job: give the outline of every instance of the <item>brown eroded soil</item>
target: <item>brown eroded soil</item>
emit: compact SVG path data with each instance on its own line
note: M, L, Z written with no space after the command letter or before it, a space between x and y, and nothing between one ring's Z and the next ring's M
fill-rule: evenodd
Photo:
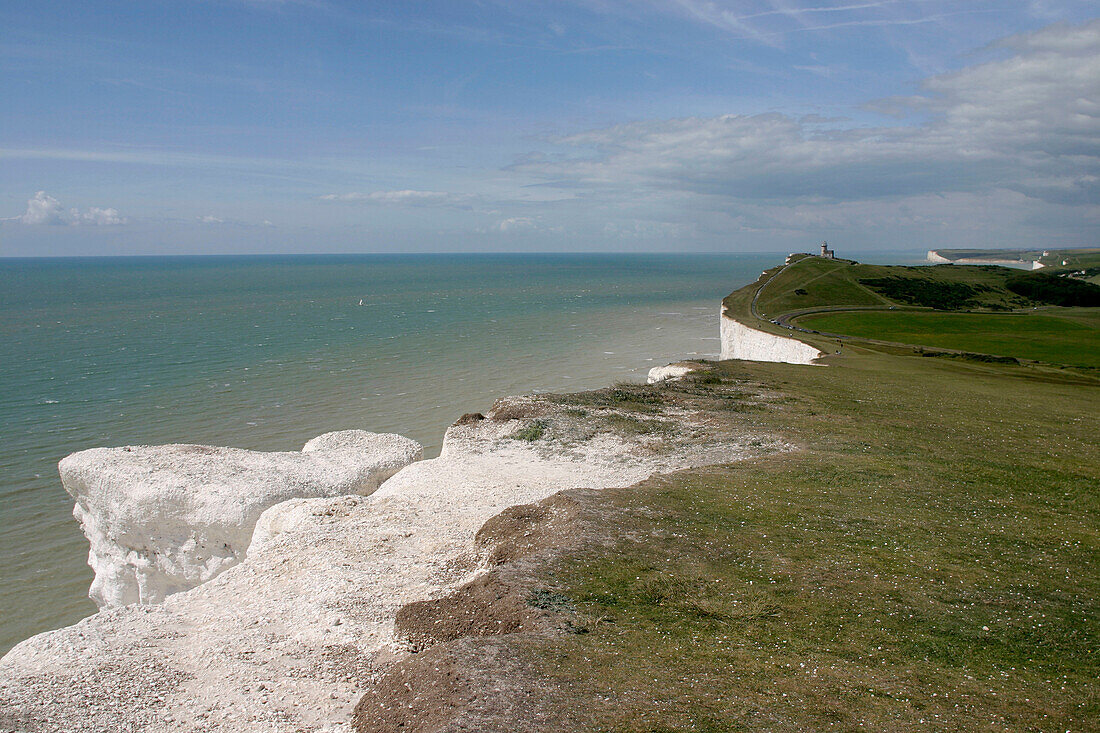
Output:
M511 507L486 522L476 536L476 544L491 569L443 598L409 603L396 614L395 636L413 652L387 668L355 707L354 724L358 733L461 730L513 730L517 720L523 720L524 730L558 729L564 721L554 711L552 701L561 697L550 682L533 674L530 666L520 662L514 650L528 636L555 634L571 628L562 611L569 610L552 592L535 587L538 572L550 559L571 548L592 531L592 523L580 515L594 491L564 491L537 503Z

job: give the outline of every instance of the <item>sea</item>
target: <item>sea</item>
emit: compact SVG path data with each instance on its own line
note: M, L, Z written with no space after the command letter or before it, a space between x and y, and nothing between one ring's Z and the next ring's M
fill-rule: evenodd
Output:
M428 457L438 453L445 428L465 412L487 411L499 396L546 391L578 391L622 381L644 381L649 368L680 359L717 357L719 300L778 262L775 254L701 255L569 255L411 255L0 259L0 653L33 634L73 623L96 611L86 594L93 575L87 565L87 546L57 473L57 461L71 452L99 446L176 443L227 445L258 450L295 450L320 433L348 428L404 434L424 444Z

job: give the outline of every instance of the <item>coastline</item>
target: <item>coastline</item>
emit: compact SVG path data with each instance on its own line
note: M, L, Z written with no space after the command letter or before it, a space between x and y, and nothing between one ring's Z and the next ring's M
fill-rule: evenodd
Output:
M439 458L408 464L369 495L286 500L261 514L243 563L157 606L124 606L26 641L0 661L0 731L315 731L369 733L450 730L617 730L641 722L656 729L735 727L817 731L841 721L854 729L923 729L932 717L962 731L989 719L1056 722L1060 729L1079 729L1095 699L1095 662L1076 635L1094 626L1077 599L1095 598L1095 578L1084 573L1094 532L1095 442L1084 417L1095 412L1095 375L1050 364L980 358L982 353L935 359L921 347L864 343L810 362L830 368L808 369L778 359L677 362L650 370L648 385L622 384L589 392L502 398L485 415L468 413L448 428ZM777 357L794 344L776 322L748 319L749 302L781 267L726 298L722 326L760 325L756 356ZM1019 410L1021 399L1044 410Z
M499 400L486 418L460 421L448 429L439 458L410 463L368 496L289 500L261 514L245 560L192 590L169 595L161 605L133 605L101 611L75 625L39 635L19 644L0 660L1 728L32 723L40 730L346 730L365 683L408 652L393 635L393 621L401 606L445 595L487 569L474 537L485 522L511 506L539 501L565 489L623 487L660 473L790 450L792 446L729 419L718 429L713 419L650 406L643 394L613 388L574 396L542 395ZM541 435L533 440L524 437L534 425Z
M40 268L20 268L5 262L6 295L2 330L16 358L0 370L0 389L9 400L1 463L7 466L0 489L6 520L0 530L0 576L7 591L0 605L0 655L32 634L75 623L96 610L86 593L93 576L86 562L88 545L72 515L72 503L58 480L57 461L69 453L101 446L190 443L265 451L298 451L307 440L330 430L362 429L407 435L436 456L445 428L465 411L486 411L500 395L589 390L620 380L644 380L649 367L677 358L716 358L719 353L715 296L752 278L764 256L627 258L613 257L373 258L256 258L54 262ZM119 297L102 299L95 283L105 281Z

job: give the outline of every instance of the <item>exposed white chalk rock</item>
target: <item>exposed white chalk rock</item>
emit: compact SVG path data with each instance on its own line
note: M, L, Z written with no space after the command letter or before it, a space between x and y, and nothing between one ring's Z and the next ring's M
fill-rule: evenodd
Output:
M291 500L269 508L260 518L246 559L210 581L155 606L132 605L103 611L74 626L39 635L14 647L0 662L0 710L44 733L68 732L67 722L78 717L93 730L141 730L147 733L345 731L364 684L378 670L376 659L404 653L393 641L393 615L406 603L445 594L479 570L474 535L486 520L511 505L539 500L566 488L627 486L656 472L731 461L791 448L745 428L715 427L688 414L670 415L686 443L669 452L644 449L649 437L591 429L592 416L581 419L553 404L528 399L521 404L531 419L487 419L454 426L447 432L440 457L407 465L371 495ZM535 417L550 424L547 435L532 443L512 436Z
M102 608L138 603L161 603L167 595L194 588L243 560L260 514L271 506L295 498L369 494L401 468L421 457L421 445L403 436L354 430L329 433L310 440L300 452L261 452L232 448L189 445L134 446L85 450L66 457L58 464L63 485L76 502L73 512L90 543L89 564L96 573L88 595Z
M796 339L780 336L749 327L730 317L723 306L720 319L721 359L738 359L751 361L782 362L796 364L812 364L815 359L824 355L821 351Z
M687 363L679 362L681 363L672 363L665 366L655 367L649 370L647 378L647 383L652 384L663 381L673 379L678 379L699 368L697 364Z

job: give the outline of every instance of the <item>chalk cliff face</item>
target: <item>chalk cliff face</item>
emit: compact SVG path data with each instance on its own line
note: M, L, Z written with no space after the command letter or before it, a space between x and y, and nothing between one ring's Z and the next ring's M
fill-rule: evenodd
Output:
M729 317L724 308L720 319L721 359L737 359L753 361L782 362L796 364L812 364L814 359L824 355L821 351L796 339L779 336L749 327Z
M102 608L137 603L161 603L165 597L208 581L244 558L257 521L266 508L291 499L370 493L395 472L421 456L421 445L400 435L343 431L323 435L308 442L301 452L264 452L196 445L135 446L86 450L70 455L58 464L63 486L76 501L73 513L90 543L89 564L96 573L88 595Z
M590 407L582 417L547 398L524 398L500 402L487 419L460 422L448 431L440 457L407 465L369 496L293 499L270 507L261 516L245 559L213 579L156 605L132 605L105 610L73 626L33 637L16 646L0 662L0 730L73 731L143 731L147 733L202 733L248 731L345 731L364 683L389 659L406 652L392 635L396 610L412 601L439 597L477 574L482 560L473 538L483 523L510 505L537 501L565 488L627 486L653 473L729 461L790 448L729 419L729 424L677 410L647 414L647 419L667 421L669 429L657 435L613 432L615 409ZM286 461L322 458L318 450L251 469L249 460L229 453L219 466L226 475L276 476L271 466ZM298 468L288 474L313 476L313 469L361 489L360 470ZM171 510L187 495L182 478L161 500ZM516 438L518 430L539 424L545 433L535 441ZM87 476L84 485L106 489L114 482ZM231 482L211 471L202 475L214 484ZM145 529L156 537L160 523ZM117 502L129 495L111 493ZM125 508L112 510L130 518Z

